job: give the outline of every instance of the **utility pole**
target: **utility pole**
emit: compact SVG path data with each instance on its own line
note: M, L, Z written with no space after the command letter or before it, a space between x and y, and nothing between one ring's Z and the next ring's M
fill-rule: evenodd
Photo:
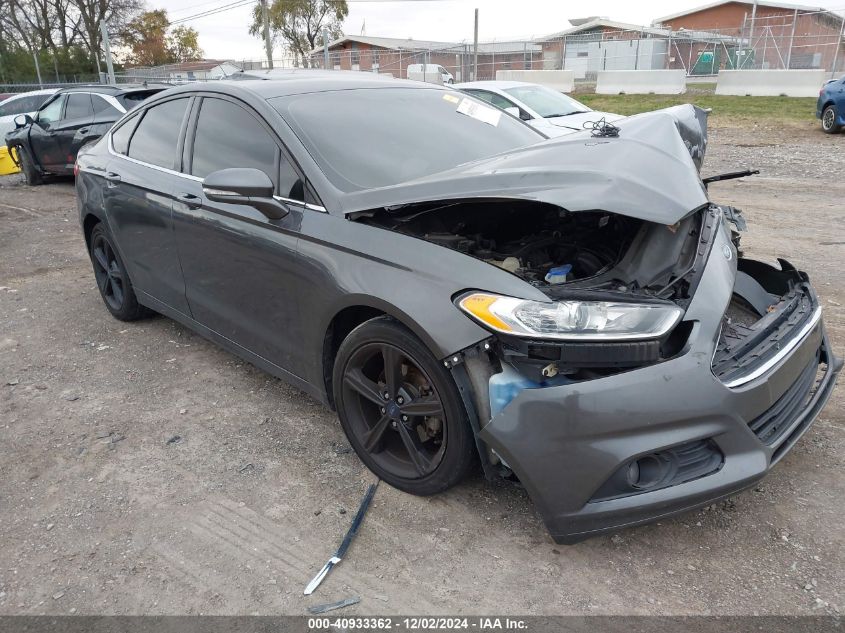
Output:
M107 28L107 21L100 21L100 29L103 41L105 56L107 67L109 83L112 84L116 84L110 48L110 43Z
M474 34L473 57L473 75L472 80L477 82L478 78L478 16L479 12L477 7L474 13Z
M266 55L269 69L273 69L272 48L272 43L270 38L269 17L269 13L267 4L267 0L261 0L261 6L263 26L263 35L265 42Z
M328 33L328 29L324 26L322 30L322 34L324 53L324 69L330 69L329 62L330 64L329 48Z
M38 78L39 88L43 88L42 80L40 70L39 64L36 52L33 52L33 57L35 65L37 77Z

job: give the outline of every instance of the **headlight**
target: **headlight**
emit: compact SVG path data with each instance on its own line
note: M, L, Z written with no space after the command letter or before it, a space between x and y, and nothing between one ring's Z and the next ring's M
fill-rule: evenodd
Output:
M527 300L484 293L473 293L460 299L457 306L484 326L495 331L516 336L543 339L570 340L574 341L637 340L658 338L670 331L679 321L683 313L679 307L657 304L587 301L571 301L543 302Z

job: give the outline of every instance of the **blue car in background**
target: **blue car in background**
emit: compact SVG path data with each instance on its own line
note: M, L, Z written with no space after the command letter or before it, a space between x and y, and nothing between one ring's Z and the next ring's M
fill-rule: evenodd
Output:
M845 76L840 78L828 81L820 91L817 107L816 117L822 120L822 128L825 133L833 134L839 132L845 124Z

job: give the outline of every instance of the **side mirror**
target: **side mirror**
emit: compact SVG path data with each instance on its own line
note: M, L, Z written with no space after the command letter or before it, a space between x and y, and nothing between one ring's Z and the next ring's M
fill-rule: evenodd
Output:
M519 108L515 106L510 106L512 107L507 107L503 109L509 114L517 118L520 118L520 110Z
M267 174L256 168L230 168L213 172L204 179L202 185L204 194L210 201L232 204L248 205L257 209L270 219L282 219L289 213L288 207L273 198L274 186Z
M21 128L33 123L33 118L28 114L20 114L14 117L14 121L16 128Z

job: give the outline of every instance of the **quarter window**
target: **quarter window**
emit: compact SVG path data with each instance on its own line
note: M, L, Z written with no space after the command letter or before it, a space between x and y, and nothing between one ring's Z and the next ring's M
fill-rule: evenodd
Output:
M131 139L128 150L128 156L137 160L170 169L174 169L176 158L176 148L182 123L189 100L188 98L179 98L149 108L144 114Z
M128 151L129 142L137 122L138 117L137 116L127 120L119 126L116 130L112 132L112 145L115 151L121 154L126 155Z
M282 157L280 170L276 168L276 159L279 149L266 130L253 115L243 108L231 102L213 98L205 98L200 109L194 140L191 170L192 175L202 178L215 171L228 168L255 168L265 172L271 179L282 196L302 200L303 188L297 173L286 159Z
M90 94L86 93L70 93L68 99L64 119L71 120L90 118L93 114L92 102Z
M107 116L108 115L112 115L118 117L120 116L121 112L100 95L91 95L94 114Z

